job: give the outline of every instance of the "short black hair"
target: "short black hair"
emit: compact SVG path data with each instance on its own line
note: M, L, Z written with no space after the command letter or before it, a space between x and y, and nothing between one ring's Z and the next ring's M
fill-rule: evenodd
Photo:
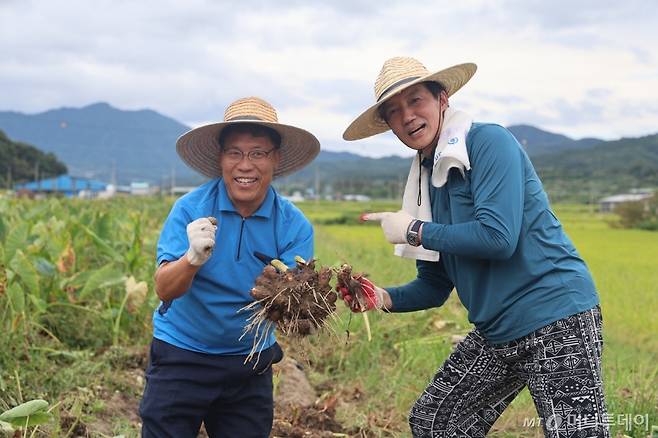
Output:
M224 144L227 138L232 134L238 133L239 134L250 134L255 137L268 137L275 149L279 149L281 146L281 136L276 130L256 123L237 123L226 126L220 133L218 138L218 142L222 151L224 148Z
M425 81L418 84L424 85L427 90L432 94L435 99L438 99L441 92L446 91L444 86L441 83L433 81ZM385 105L380 105L377 110L379 118L386 123L386 118L384 112Z
M436 99L440 95L441 91L446 91L445 87L440 83L439 82L431 81L427 81L425 82L421 82Z

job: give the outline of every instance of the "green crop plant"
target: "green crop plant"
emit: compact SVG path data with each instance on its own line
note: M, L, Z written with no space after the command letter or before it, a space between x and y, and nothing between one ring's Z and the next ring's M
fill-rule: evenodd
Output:
M134 412L144 382L118 380L123 366L145 366L126 351L132 348L145 349L152 336L151 317L158 301L153 289L154 258L159 231L174 199L168 198L117 198L110 200L48 199L36 200L0 198L0 412L34 398L54 401L50 412L54 420L38 427L43 436L64 436L102 416L103 392L129 394ZM288 355L300 360L322 397L339 396L338 419L348 428L363 428L371 436L408 437L406 418L409 407L450 352L454 341L472 328L455 293L441 308L405 314L370 313L372 341L367 339L363 318L338 303L337 321L328 329L298 345L279 335ZM658 339L658 320L654 315L658 306L658 232L609 228L609 217L594 213L586 205L558 206L557 215L591 270L600 293L604 320L604 374L609 412L617 416L626 414L646 419L646 424L612 424L612 433L645 438L658 423ZM381 286L399 284L415 277L415 263L394 256L378 225L357 221L361 212L399 209L397 203L322 202L299 204L315 225L316 257L320 265L337 267L346 262ZM520 437L541 436L540 428L523 426L536 415L529 393L523 392L494 426L491 437ZM139 431L121 416L112 430L134 437Z
M44 400L38 399L23 403L13 408L0 413L0 431L13 432L15 428L24 430L23 436L27 436L27 430L31 427L35 427L29 436L33 437L37 430L36 426L47 423L51 420L51 416L47 410L49 403Z

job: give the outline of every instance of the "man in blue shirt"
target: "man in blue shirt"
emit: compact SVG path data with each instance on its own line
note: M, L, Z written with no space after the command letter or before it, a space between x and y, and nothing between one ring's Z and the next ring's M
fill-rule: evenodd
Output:
M390 129L406 146L416 151L404 194L402 211L366 214L363 219L380 221L387 240L396 245L396 254L417 259L417 278L405 285L383 289L364 278L357 297L340 283L338 288L354 311L382 309L392 312L405 312L442 306L454 287L475 329L460 342L411 409L409 423L414 437L484 436L516 395L527 385L534 400L546 437L609 437L601 371L601 319L598 297L590 273L552 211L541 183L523 149L509 131L497 125L474 123L470 115L449 107L447 99L472 78L477 66L463 63L432 74L416 59L397 57L385 62L375 85L376 102L344 131L345 140L358 140Z
M144 437L196 437L202 421L210 437L226 436L263 438L269 436L273 417L272 382L271 364L282 359L282 352L272 333L257 345L263 345L257 360L246 361L255 341L253 333L243 334L250 313L239 310L253 301L249 293L264 266L264 258L276 258L293 267L296 255L309 260L313 255L313 231L310 223L296 207L278 195L271 186L272 179L296 171L312 161L319 152L319 142L311 133L296 127L279 123L274 108L262 99L251 97L237 100L227 108L223 122L210 124L191 130L177 140L177 151L185 162L211 180L177 200L164 224L157 247L156 292L162 302L153 317L154 332L146 378L147 382L140 408Z

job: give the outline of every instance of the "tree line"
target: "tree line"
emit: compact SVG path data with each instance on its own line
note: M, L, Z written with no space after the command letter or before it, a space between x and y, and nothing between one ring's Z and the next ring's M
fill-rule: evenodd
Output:
M43 179L55 177L67 173L67 168L65 164L59 161L55 155L51 153L46 153L29 144L13 141L7 137L5 133L0 130L0 188L12 188L14 184L32 181L36 179Z

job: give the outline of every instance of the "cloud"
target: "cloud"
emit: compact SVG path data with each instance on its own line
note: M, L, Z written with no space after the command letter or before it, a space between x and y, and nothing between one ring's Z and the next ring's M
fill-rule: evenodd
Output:
M656 131L654 120L658 119L658 65L655 49L658 42L658 4L652 0L556 2L508 0L495 4L482 0L416 5L400 1L361 0L312 3L299 0L224 2L205 0L146 0L141 2L62 0L57 2L0 0L0 51L3 55L3 67L0 71L1 110L37 112L60 106L81 106L102 100L124 109L150 108L190 125L219 120L229 102L245 95L259 95L272 103L283 117L319 135L324 145L335 150L362 150L374 156L406 152L392 136L378 136L368 141L345 144L341 139L342 131L356 115L373 103L373 83L385 58L400 55L415 56L432 71L465 61L474 61L480 66L473 80L451 99L452 105L471 112L477 119L503 123L530 123L572 136L603 136L640 135Z

